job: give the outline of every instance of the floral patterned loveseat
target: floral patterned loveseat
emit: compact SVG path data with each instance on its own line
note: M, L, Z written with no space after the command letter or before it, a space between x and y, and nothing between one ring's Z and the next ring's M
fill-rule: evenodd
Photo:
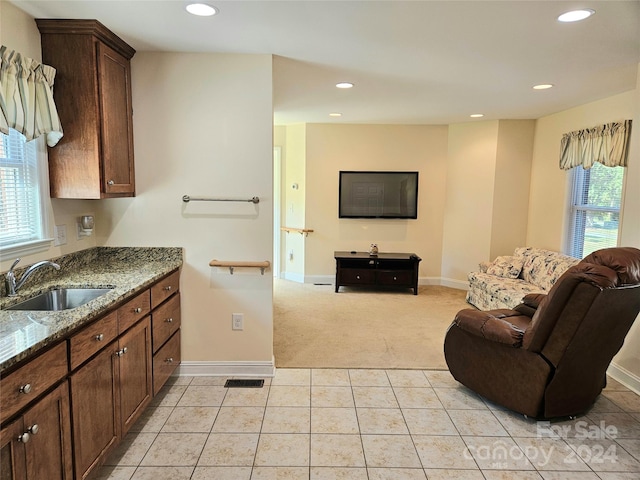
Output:
M579 259L556 252L532 247L521 247L515 249L514 255L497 257L493 262L483 262L479 264L480 271L470 273L468 277L469 287L466 298L467 302L481 310L504 309L512 309L520 303L524 295L531 293L546 293L563 273L570 267L578 263Z

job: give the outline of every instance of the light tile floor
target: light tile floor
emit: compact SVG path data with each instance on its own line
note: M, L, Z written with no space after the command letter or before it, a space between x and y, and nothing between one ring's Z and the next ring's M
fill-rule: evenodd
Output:
M266 379L264 388L224 388L225 377L173 377L98 473L99 480L341 480L480 480L533 479L556 480L640 480L640 397L613 380L588 414L576 419L549 423L530 420L489 403L452 379L448 371L415 370L279 369L273 379Z

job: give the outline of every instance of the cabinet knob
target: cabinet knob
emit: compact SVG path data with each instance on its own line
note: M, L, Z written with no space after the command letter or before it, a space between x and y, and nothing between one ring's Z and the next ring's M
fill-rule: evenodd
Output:
M96 334L95 340L98 341L103 341L104 339L104 334L98 334L97 336Z
M114 180L110 180L106 183L109 185L113 185L115 184Z
M120 357L127 353L128 349L129 348L125 347L123 349L116 351L115 355L119 357Z
M168 357L165 361L165 362L171 364L169 363L173 363L174 360L173 357Z
M172 323L173 322L173 318L167 318L165 321L168 323Z
M30 439L30 435L27 431L19 436L17 440L22 443L28 443Z
M172 288L172 286L170 285L166 286L164 288L165 291L170 291Z
M134 309L135 314L136 313L140 313L142 312L142 308L138 307Z
M359 281L360 277L359 275L358 275L356 275L356 279L358 279Z
M23 394L29 394L32 390L32 388L31 384L24 384L26 385L22 385L19 389L19 392Z
M393 280L396 281L397 279L396 275L395 277L394 275Z
M33 424L31 427L27 428L27 432L32 435L36 435L39 431L39 425L37 424Z

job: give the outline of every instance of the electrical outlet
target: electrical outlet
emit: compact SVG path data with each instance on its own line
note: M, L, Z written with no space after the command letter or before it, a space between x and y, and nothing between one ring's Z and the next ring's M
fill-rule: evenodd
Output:
M66 225L55 225L54 228L54 246L58 246L67 244L67 236Z
M242 313L232 313L232 330L243 330L243 326L244 314Z

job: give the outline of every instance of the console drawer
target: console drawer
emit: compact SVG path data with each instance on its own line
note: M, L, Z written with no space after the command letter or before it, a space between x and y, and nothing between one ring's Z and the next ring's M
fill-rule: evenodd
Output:
M68 372L67 353L67 342L65 341L55 346L43 354L30 361L15 371L0 380L0 423L4 421L16 413L54 384L66 376Z
M413 285L414 281L413 276L413 271L399 270L382 270L378 272L378 284L383 285L400 285L402 286Z
M363 269L340 269L340 283L344 285L351 284L375 284L375 270Z

